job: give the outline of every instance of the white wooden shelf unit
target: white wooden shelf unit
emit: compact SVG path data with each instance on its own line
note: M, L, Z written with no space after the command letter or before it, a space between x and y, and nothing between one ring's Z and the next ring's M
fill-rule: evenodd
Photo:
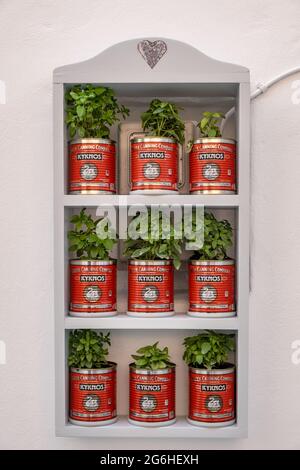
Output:
M115 45L88 61L58 68L54 72L54 180L55 210L55 312L56 400L56 432L58 436L73 437L136 437L217 438L239 438L247 436L248 354L249 239L249 73L246 68L214 60L189 45L173 40L150 38L149 41L163 40L167 47L167 51L154 68L150 68L138 51L139 40L131 40ZM230 217L234 224L237 271L236 281L237 317L215 319L211 318L199 319L185 316L188 295L187 274L183 269L179 274L178 291L174 293L178 298L175 317L146 319L130 318L123 313L126 309L126 272L123 265L118 276L118 302L119 314L115 317L97 319L68 317L69 290L68 285L68 246L66 237L69 215L83 206L94 210L99 206L120 206L137 204L202 205ZM235 118L226 125L224 137L236 138L238 143L237 164L237 195L188 195L187 183L179 196L153 196L129 195L126 183L127 176L121 171L127 158L127 152L120 148L119 155L119 186L123 193L116 196L80 195L68 195L67 185L68 171L68 140L64 120L64 92L69 86L81 83L92 83L113 87L120 101L129 106L132 112L129 120L137 121L151 99L158 97L178 103L184 109L183 116L186 120L198 120L203 110L216 110L225 112L234 105L236 109ZM207 429L192 426L185 421L188 397L187 370L181 359L183 337L203 329L223 330L236 333L237 349L234 360L237 368L237 422L234 426ZM68 331L77 328L91 328L112 331L112 360L118 361L118 410L122 416L117 423L110 426L90 428L68 424L68 372L67 361ZM158 339L169 345L178 365L177 378L177 413L179 417L175 425L164 428L139 428L127 423L128 389L126 385L130 355L141 345ZM112 138L117 140L123 129L112 128Z

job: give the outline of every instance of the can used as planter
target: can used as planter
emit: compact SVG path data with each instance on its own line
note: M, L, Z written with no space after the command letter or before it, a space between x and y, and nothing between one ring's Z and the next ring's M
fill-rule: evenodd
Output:
M175 410L175 364L170 365L166 368L157 370L137 369L134 364L130 364L130 392L129 415L129 421L131 424L149 427L172 425L176 421Z
M174 314L174 272L172 260L130 260L128 267L128 309L127 314L132 316L143 317L164 317Z
M201 317L230 317L236 315L235 306L235 262L231 259L226 260L206 260L208 261L194 260L190 261L189 266L189 307L188 314L192 316Z
M106 367L99 369L86 369L70 368L70 407L69 422L83 426L95 426L112 424L117 420L116 407L116 364L112 362L108 362Z
M190 192L196 194L234 194L236 191L236 145L234 140L219 138L200 138L195 141L192 147L189 157L190 185Z
M229 426L235 422L235 367L229 364L228 367L223 369L215 369L209 370L190 367L189 370L189 414L187 419L189 423L198 426L210 427Z
M175 139L163 137L147 137L143 138L134 138L131 142L131 156L130 167L131 179L130 183L131 191L135 193L148 194L164 194L173 193L178 191L178 145Z
M112 316L116 314L116 260L79 260L75 259L70 261L70 305L69 312L70 316L89 317L97 317Z
M69 190L70 194L108 194L115 193L116 189L116 180L115 171L116 159L115 142L109 139L87 138L72 141L69 145Z

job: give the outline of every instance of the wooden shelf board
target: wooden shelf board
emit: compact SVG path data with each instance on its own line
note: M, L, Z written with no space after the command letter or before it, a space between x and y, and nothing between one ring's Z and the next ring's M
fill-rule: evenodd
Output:
M230 330L239 330L239 322L238 317L222 318L197 318L189 316L185 314L176 314L172 317L156 318L143 318L131 317L123 313L112 317L98 318L91 318L65 317L65 329L89 328L94 329L122 329L126 330L161 329L170 330L207 329Z
M155 195L151 196L137 195L68 195L64 195L64 207L106 206L149 205L153 204L161 205L165 204L170 206L177 205L203 205L209 207L239 207L239 195L185 195L179 194L177 195Z
M128 421L126 416L121 416L116 423L106 426L89 427L73 425L69 423L55 431L57 436L71 437L120 438L154 438L238 438L245 437L244 430L240 428L237 424L225 427L210 428L193 426L186 421L185 416L178 417L176 423L170 426L149 428L131 425Z

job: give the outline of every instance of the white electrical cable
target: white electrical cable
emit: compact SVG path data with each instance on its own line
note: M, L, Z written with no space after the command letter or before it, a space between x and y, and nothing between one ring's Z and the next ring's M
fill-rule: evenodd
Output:
M265 84L257 84L256 89L251 95L250 98L252 100L256 98L258 96L266 92L271 86L285 78L296 73L300 72L300 66L298 66L283 73L277 76L273 79L269 81ZM225 118L223 119L220 128L222 134L223 130L223 129L227 120L230 116L232 116L235 111L235 107L233 107L225 114Z

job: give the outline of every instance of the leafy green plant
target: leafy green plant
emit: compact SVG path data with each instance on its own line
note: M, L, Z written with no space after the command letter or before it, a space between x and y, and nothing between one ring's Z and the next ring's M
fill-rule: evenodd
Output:
M76 257L80 259L91 259L108 260L110 251L116 242L116 234L112 228L110 222L107 217L102 218L95 220L90 215L86 213L86 208L83 208L80 213L71 217L70 222L74 225L74 229L68 232L69 245L69 251L75 253Z
M81 138L109 138L110 134L110 128L115 122L120 121L119 114L124 120L129 114L129 110L124 106L119 104L112 89L107 87L96 86L89 84L84 85L74 85L71 89L66 91L65 97L66 103L66 123L69 130L70 138L74 138L76 134Z
M168 102L164 102L158 99L151 100L151 102L148 110L141 115L143 130L153 136L170 137L175 139L179 143L183 143L184 139L184 132L185 126L179 115L179 108L174 104Z
M232 244L233 234L231 224L226 220L217 220L213 214L205 212L204 217L204 239L203 246L199 250L195 250L192 259L197 260L223 260L228 258L226 251ZM197 232L196 223L196 219L193 214L192 222L195 233Z
M199 122L197 126L199 127L201 135L201 137L206 138L208 138L221 137L220 122L220 120L225 118L224 114L219 112L203 112L203 116L201 120Z
M225 367L230 352L235 350L235 346L234 335L217 333L213 331L205 331L197 335L185 338L184 341L185 350L183 356L183 360L190 366L197 368L201 368L212 369Z
M181 263L180 259L182 239L181 237L182 231L182 226L175 226L164 213L160 211L157 217L151 217L151 212L149 209L148 212L143 212L134 217L129 224L127 234L127 239L125 243L124 255L134 259L151 260L168 259L172 259L175 268L179 269Z
M131 355L135 362L135 366L140 369L150 369L152 370L163 369L167 367L172 364L170 360L169 354L168 347L164 347L163 349L159 349L157 342L152 345L150 345L140 348L136 351L137 355Z
M92 368L100 368L107 365L108 348L106 346L111 346L110 333L105 334L96 331L87 329L88 330L75 330L70 333L69 340L69 350L68 363L70 367L94 369Z

